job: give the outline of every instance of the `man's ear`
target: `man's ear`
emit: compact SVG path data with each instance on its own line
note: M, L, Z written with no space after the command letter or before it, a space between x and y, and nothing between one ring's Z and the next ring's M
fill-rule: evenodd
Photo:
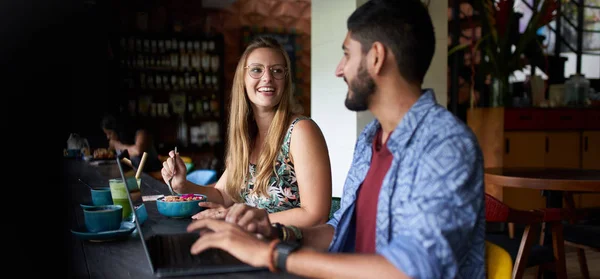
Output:
M386 59L387 51L384 45L380 42L375 41L372 45L370 51L369 49L368 58L369 68L372 74L377 75L381 73L385 59Z

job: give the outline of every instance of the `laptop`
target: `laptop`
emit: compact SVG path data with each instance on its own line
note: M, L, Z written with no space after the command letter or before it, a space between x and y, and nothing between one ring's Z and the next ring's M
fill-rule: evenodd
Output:
M165 230L161 232L155 232L156 225L144 231L135 210L133 210L133 215L139 236L142 241L143 249L153 274L158 277L169 277L212 274L238 272L261 270L268 270L265 268L251 266L242 262L224 250L218 249L209 249L197 255L192 255L190 252L191 245L198 239L200 233L186 233L182 226L182 222L169 223L169 219L161 220L164 225ZM140 193L139 191L129 191L128 199L131 207L136 208L143 204L142 195L138 194L134 195L135 192ZM117 164L122 178L126 184L126 188L131 189L126 183L131 182L135 183L135 179L127 179L130 175L125 173L119 158L121 156L117 156ZM175 226L179 227L174 234L166 231ZM149 215L144 224L154 223Z

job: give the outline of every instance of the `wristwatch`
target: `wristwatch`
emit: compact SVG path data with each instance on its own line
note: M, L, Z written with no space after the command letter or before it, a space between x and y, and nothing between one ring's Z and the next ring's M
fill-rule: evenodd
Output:
M283 271L286 271L286 262L289 255L293 252L299 249L301 245L297 242L279 242L276 246L277 251L277 255L276 268Z

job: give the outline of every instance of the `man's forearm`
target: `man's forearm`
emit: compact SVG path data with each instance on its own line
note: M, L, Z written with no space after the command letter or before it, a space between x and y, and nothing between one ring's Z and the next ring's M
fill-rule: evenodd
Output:
M326 224L320 225L308 228L303 228L301 229L303 237L302 242L304 247L308 247L314 249L318 251L327 251L331 242L333 238L334 233L334 229L332 225Z
M378 278L376 279L391 278L400 279L409 278L388 261L383 256L375 254L331 254L321 253L308 249L302 249L293 253L288 257L286 265L287 272L303 276L314 278Z

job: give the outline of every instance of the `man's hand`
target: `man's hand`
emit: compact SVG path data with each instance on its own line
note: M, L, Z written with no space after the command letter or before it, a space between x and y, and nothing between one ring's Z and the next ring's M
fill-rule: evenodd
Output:
M259 239L252 234L244 230L239 226L219 220L209 219L203 219L192 222L187 228L187 232L191 232L199 230L203 231L201 236L192 246L190 252L195 255L210 248L218 248L226 251L240 260L255 267L267 267L272 259L269 259L269 248L267 243Z
M226 208L221 204L210 202L199 202L199 206L201 207L208 208L190 217L193 219L201 220L202 219L209 219L224 220L230 208Z
M259 234L267 238L271 238L273 231L269 218L268 212L264 209L260 209L253 207L247 205L242 203L237 203L230 207L225 217L225 221L229 223L236 224L251 233Z

